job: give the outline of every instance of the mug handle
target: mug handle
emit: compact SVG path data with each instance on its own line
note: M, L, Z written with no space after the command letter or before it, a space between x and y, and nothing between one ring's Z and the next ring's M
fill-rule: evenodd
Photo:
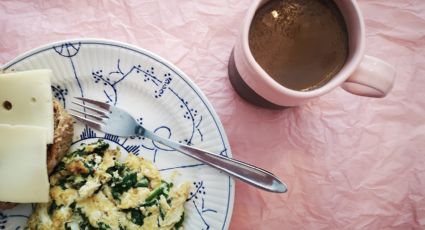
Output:
M385 97L389 92L392 89L396 72L393 66L386 62L380 59L371 56L365 55L363 59L358 67L352 75L343 83L341 87L348 92L356 95L363 96L379 98Z

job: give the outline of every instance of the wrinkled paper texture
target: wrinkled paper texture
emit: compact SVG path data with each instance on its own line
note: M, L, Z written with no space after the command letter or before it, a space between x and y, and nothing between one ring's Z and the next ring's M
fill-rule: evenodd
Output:
M130 1L18 1L0 1L0 63L5 63L23 52L47 43L65 39L84 37L114 39L150 50L169 60L183 70L204 92L220 117L230 141L234 157L262 167L276 174L289 185L289 192L285 194L275 194L264 192L240 182L236 182L236 197L230 229L425 229L425 0L358 0L365 19L367 38L366 53L383 59L395 66L397 73L395 85L391 93L384 99L375 99L353 96L339 88L326 95L303 106L279 111L271 111L255 107L245 102L234 92L227 77L227 62L246 11L250 4L251 0L203 1L172 1L168 0Z

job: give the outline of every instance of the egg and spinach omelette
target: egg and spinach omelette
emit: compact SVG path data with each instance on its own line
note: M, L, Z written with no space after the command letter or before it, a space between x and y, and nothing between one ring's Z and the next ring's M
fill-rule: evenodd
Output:
M29 229L40 230L55 229L74 230L79 229L88 230L97 229L101 230L108 229L126 230L137 229L144 229L148 230L159 229L163 230L168 229L174 230L183 229L184 213L184 205L188 196L190 184L186 183L176 186L161 179L159 172L151 162L129 153L124 163L119 161L120 155L119 149L111 149L107 143L100 140L94 144L86 145L64 157L50 177L50 202L38 204L28 222Z

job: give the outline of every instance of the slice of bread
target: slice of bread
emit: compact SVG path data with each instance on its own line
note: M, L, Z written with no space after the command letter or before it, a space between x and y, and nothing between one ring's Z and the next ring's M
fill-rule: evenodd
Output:
M72 117L68 114L58 101L54 100L53 102L54 118L54 140L52 144L47 146L47 163L48 173L50 174L58 163L61 161L65 154L67 154L69 149L72 142L73 134L74 130ZM16 206L16 203L4 202L0 202L0 210L10 209Z
M73 134L74 130L72 117L68 114L58 101L54 100L53 104L54 114L54 143L48 146L47 155L47 163L48 173L50 174L56 166L68 152L69 149L72 142Z

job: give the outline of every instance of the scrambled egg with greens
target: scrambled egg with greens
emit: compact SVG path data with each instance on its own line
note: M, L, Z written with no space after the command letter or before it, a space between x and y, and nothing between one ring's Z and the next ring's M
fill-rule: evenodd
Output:
M74 230L78 229L87 230L97 229L101 230L108 229L126 230L137 229L144 229L148 230L157 229L163 230L167 229L176 230L183 229L184 211L184 205L188 196L190 184L184 183L177 187L162 180L158 171L152 163L130 153L123 163L119 161L120 153L118 149L110 149L108 144L100 140L96 143L84 146L66 156L55 169L50 178L50 196L52 200L48 203L38 204L30 218L28 224L29 229L55 229Z

